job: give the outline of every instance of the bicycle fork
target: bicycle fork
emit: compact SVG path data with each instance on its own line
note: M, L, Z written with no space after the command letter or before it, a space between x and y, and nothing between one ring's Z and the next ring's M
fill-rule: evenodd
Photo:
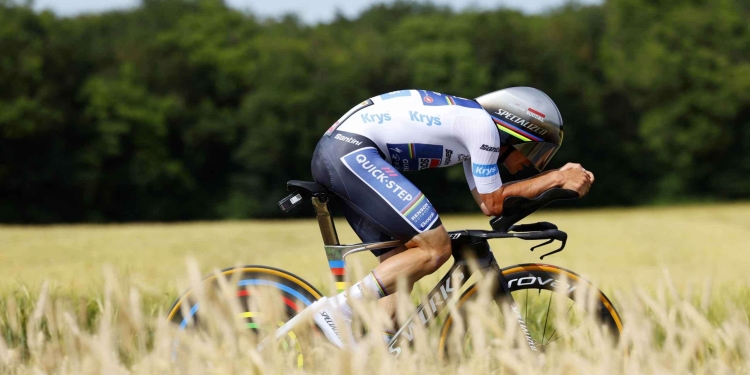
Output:
M502 303L507 303L514 314L517 322L518 323L530 349L534 351L538 351L535 343L528 329L524 318L520 311L510 291L507 279L499 268L495 262L494 267L498 275L499 286L498 295L498 303L499 301L498 307L502 308Z

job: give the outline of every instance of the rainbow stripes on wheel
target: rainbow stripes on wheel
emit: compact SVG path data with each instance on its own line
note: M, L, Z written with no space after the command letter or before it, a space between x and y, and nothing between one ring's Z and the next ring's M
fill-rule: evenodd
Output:
M213 290L218 292L218 278L222 277L227 281L234 281L238 289L236 296L243 310L239 314L238 318L243 320L245 328L266 335L285 323L315 301L321 298L322 294L311 285L295 275L275 268L262 266L246 266L235 268L225 269L219 274L208 277L203 280L209 294ZM178 299L172 307L168 316L168 320L180 325L178 330L201 329L201 321L211 318L200 314L202 310L200 303L209 303L204 301L196 301L191 289ZM284 313L279 321L268 322L268 316L256 309L262 303L255 303L254 299L265 301L276 301L283 306ZM281 343L283 350L295 351L296 365L301 368L304 362L303 355L303 349L295 333L290 331L287 336ZM179 337L175 339L173 356L177 357Z

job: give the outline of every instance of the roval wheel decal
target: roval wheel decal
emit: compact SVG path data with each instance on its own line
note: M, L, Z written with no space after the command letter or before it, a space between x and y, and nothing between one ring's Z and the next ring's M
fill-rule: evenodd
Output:
M530 271L541 271L559 274L564 274L577 282L584 282L590 285L592 284L571 271L550 265L528 264L522 264L511 268L502 270L503 275L509 275L517 272ZM622 333L622 324L620 320L619 315L604 294L599 291L601 302L607 309L615 322L619 333ZM446 320L442 329L439 345L439 354L442 359L442 357L445 346L446 335L452 323L452 317L450 314ZM477 291L476 285L472 285L468 291L462 296L456 306L458 308Z
M503 270L503 275L509 274L522 271L541 271L561 274L564 273L568 275L570 279L580 282L584 282L590 285L592 284L587 280L582 278L577 274L575 272L551 265L529 264L522 264L509 269ZM600 291L600 300L610 313L614 320L619 332L621 333L623 328L618 314L606 296Z

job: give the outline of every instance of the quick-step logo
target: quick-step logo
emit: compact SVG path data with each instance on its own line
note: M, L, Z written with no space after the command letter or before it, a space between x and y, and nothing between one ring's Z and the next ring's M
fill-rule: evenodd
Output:
M350 153L341 158L345 165L356 175L386 201L420 233L428 229L438 218L437 213L427 198L409 181L378 155L377 151L371 147L367 147Z

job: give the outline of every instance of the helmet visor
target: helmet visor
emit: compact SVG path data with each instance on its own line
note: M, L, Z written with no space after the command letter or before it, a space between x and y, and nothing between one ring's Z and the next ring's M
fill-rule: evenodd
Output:
M528 142L526 143L514 144L513 146L519 151L534 165L537 170L542 171L555 154L559 147L558 145L546 142Z

